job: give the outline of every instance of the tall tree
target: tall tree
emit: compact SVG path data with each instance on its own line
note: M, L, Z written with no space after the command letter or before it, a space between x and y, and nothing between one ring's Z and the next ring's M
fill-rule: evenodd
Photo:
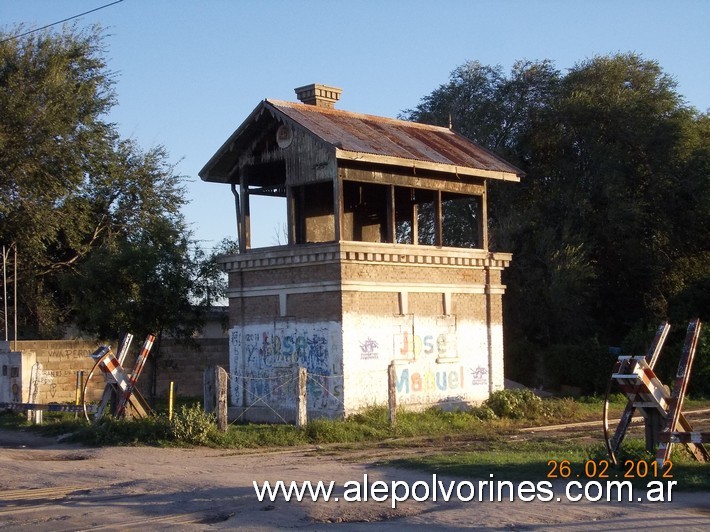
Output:
M610 57L601 57L581 63L566 75L564 97L560 104L561 143L573 154L573 172L567 179L584 199L583 208L577 211L580 225L588 227L588 241L593 251L592 258L597 266L599 317L604 328L617 340L638 320L656 320L668 314L662 279L673 261L676 243L669 241L674 215L665 208L665 203L676 195L677 170L682 163L683 130L691 117L676 91L674 81L664 73L656 62L645 60L632 53Z
M19 303L22 314L20 322L23 330L51 333L64 317L64 296L57 293L56 272L70 267L88 252L100 234L98 227L90 228L90 219L78 215L81 189L96 147L102 147L112 128L100 119L114 104L112 83L100 53L100 37L97 29L84 33L65 33L58 35L39 33L24 38L5 40L6 34L0 34L0 130L0 240L6 245L15 245L19 253Z
M688 107L676 90L676 83L657 64L636 54L620 54L583 60L562 76L548 61L516 63L508 76L501 69L470 62L455 70L449 81L424 98L419 106L404 113L406 118L445 125L450 114L453 128L520 166L528 174L519 185L492 183L488 202L492 247L514 252L514 260L505 277L508 288L505 310L507 352L515 352L516 345L544 347L556 344L585 344L596 341L617 346L631 329L647 326L674 314L674 306L691 305L686 290L691 286L705 286L710 272L708 264L710 209L708 178L708 116Z
M12 40L0 35L0 242L18 248L18 306L21 338L59 336L68 324L74 324L91 333L114 338L128 328L138 334L163 331L179 336L191 336L196 326L202 299L198 279L206 257L190 252L190 236L179 208L186 202L182 176L176 174L163 146L143 151L133 141L120 138L115 125L107 121L107 114L116 102L113 76L106 65L102 29L95 27L84 31L68 26L58 33L40 32Z

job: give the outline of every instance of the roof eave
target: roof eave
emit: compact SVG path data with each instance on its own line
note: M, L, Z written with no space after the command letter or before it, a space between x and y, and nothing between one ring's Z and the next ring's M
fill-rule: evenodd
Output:
M215 153L198 173L199 177L204 181L209 182L225 183L229 182L229 176L210 176L210 172L217 163L227 152L231 151L233 145L254 120L262 111L266 104L266 100L262 100L250 114L230 136Z
M336 148L336 159L370 163L378 163L392 166L409 167L440 172L457 175L463 175L517 182L520 182L520 175L512 172L497 171L474 168L466 166L462 166L411 159L360 152L355 152Z

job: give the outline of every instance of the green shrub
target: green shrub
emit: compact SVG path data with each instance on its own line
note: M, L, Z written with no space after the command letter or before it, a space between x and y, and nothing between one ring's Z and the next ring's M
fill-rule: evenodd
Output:
M484 402L483 406L490 408L495 415L501 418L522 419L534 419L546 415L547 411L541 399L530 390L526 389L516 389L514 390L502 390L494 392L490 395L489 399Z
M182 405L174 414L171 422L170 427L174 440L178 442L194 445L202 445L207 444L210 440L210 435L216 430L216 422L214 414L207 414L204 410L201 405L196 403L192 405Z
M478 419L482 421L491 421L497 419L495 412L488 406L484 403L485 404L471 408L471 414Z

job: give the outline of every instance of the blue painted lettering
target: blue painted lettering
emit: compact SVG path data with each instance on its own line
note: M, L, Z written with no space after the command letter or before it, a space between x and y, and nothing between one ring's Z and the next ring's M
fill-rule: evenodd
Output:
M403 393L410 394L409 370L406 368L401 371L400 376L396 383L396 389L398 393L405 392Z
M423 392L425 393L438 391L445 392L462 389L464 386L463 374L464 370L463 365L458 368L450 371L442 370L435 371L431 369L421 372L410 372L409 368L402 369L399 374L396 385L397 392L406 394Z
M425 336L423 341L424 345L424 352L425 354L429 354L433 353L434 347L433 340L434 340L433 336L429 335L428 335L426 336Z
M436 384L438 389L443 391L447 389L447 374L443 372L437 372L436 377Z

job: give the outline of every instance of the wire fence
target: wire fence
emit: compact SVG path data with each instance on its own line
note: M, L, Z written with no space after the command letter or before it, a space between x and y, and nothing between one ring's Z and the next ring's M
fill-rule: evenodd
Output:
M244 374L228 374L232 393L233 401L242 410L232 423L246 418L249 411L259 407L264 409L274 415L276 419L286 424L294 422L287 419L293 417L299 401L300 387L298 368L283 368L277 375L267 376L256 376ZM340 411L344 410L344 404L342 398L342 387L343 377L339 375L328 375L312 373L306 373L306 379L305 383L307 408L311 410L321 410Z

